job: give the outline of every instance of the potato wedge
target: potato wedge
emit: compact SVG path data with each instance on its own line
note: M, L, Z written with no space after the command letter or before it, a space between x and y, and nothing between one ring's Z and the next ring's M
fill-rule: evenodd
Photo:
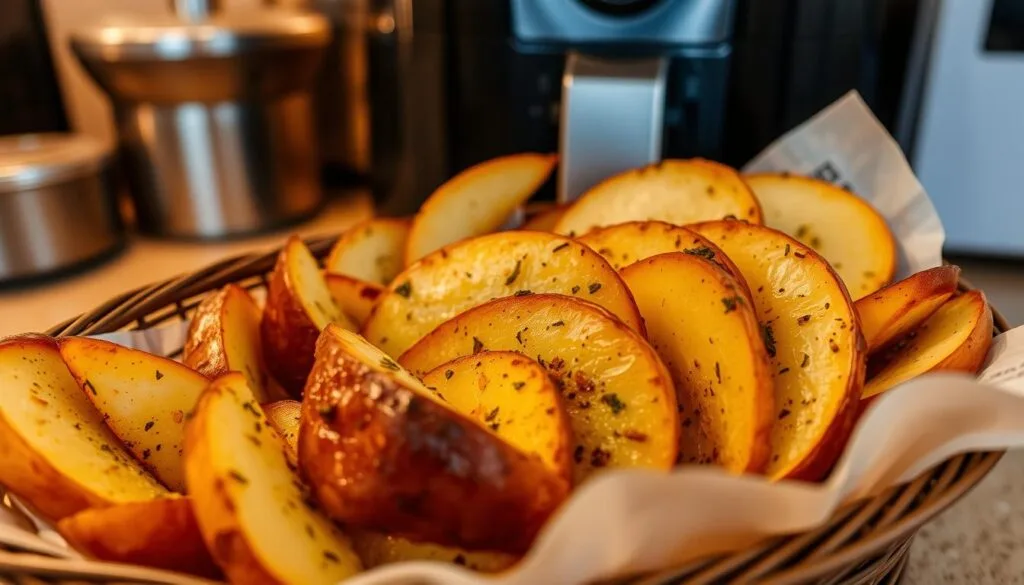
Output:
M676 251L707 258L722 268L746 288L739 269L732 262L716 245L700 235L684 227L657 221L633 221L595 229L577 238L603 256L617 271L631 264L658 254Z
M336 304L353 323L361 327L369 316L376 301L386 290L384 286L360 280L347 275L327 272L324 276L327 286Z
M363 335L390 355L397 356L440 324L465 310L495 298L546 292L577 296L603 306L636 331L643 331L642 321L630 294L618 275L602 257L585 245L565 237L537 232L511 231L478 237L440 250L421 260L398 276L378 303L363 329Z
M519 450L537 457L554 472L569 481L571 477L572 436L570 422L559 392L546 370L536 362L517 352L505 351L482 351L476 354L462 357L437 367L424 375L422 382L458 412L483 424Z
M59 520L88 508L148 500L166 495L167 491L134 460L103 422L103 418L84 395L64 363L54 340L45 336L25 335L0 340L0 483L47 519Z
M392 563L408 561L440 561L464 566L472 570L484 573L498 573L511 567L520 560L518 556L499 552L471 551L421 542L415 542L399 537L370 532L357 532L352 533L352 540L356 551L368 569Z
M297 447L300 419L301 403L293 400L283 400L263 405L268 422L272 427L285 442L288 447L286 454L290 463L297 466Z
M414 218L405 249L405 265L409 266L415 261L445 246L459 241L493 232L503 225L512 213L543 185L557 164L557 155L522 153L491 159L464 170L444 183L427 198Z
M948 300L956 292L959 281L960 267L946 265L922 271L856 301L854 305L859 317L867 346L868 353L872 354L892 341L905 335L918 326Z
M843 448L852 428L865 373L864 343L857 317L845 287L828 262L808 247L777 230L738 221L718 221L689 226L716 243L742 271L750 289L773 369L777 415L771 438L771 456L764 473L773 478L818 480L829 471Z
M359 280L384 286L389 283L404 267L404 254L411 224L409 219L379 217L367 220L353 227L342 234L332 249L325 263L325 269L329 272L343 274Z
M658 220L679 225L731 217L755 223L761 223L761 207L753 193L736 171L730 167L702 159L666 160L645 167L624 172L607 179L586 192L563 214L554 231L561 234L582 235L594 228L630 221Z
M569 204L548 205L536 212L531 214L529 209L527 209L527 219L520 227L521 230L530 231L553 232L554 228L564 212L568 208Z
M884 218L869 202L829 182L808 177L785 174L754 174L744 177L763 206L765 224L786 233L814 249L831 263L846 285L852 298L856 300L876 291L890 282L895 274L897 259L895 239Z
M234 284L230 284L204 299L197 308L190 324L183 353L183 363L208 378L216 377L229 371L238 371L244 374L250 387L261 403L282 397L276 395L281 389L270 383L263 360L260 333L261 311L247 291Z
M474 308L441 325L408 350L398 361L418 376L454 359L487 350L517 351L537 360L554 379L562 394L573 431L573 478L576 485L600 469L618 467L641 467L668 470L675 462L678 449L679 424L675 393L669 373L651 346L637 333L597 305L563 295L540 294L499 299Z
M681 463L718 465L733 473L760 472L768 461L770 436L775 414L775 402L771 368L750 296L737 281L720 266L705 257L669 252L642 260L623 269L622 276L633 293L648 327L648 339L671 372L676 392L681 422L679 457Z
M289 466L285 454L286 444L269 424L241 374L233 372L217 378L201 396L187 429L185 456L186 477L196 519L208 549L231 583L278 583L299 585L338 582L359 572L362 566L347 537L315 507L299 479Z
M361 337L336 327L327 327L318 341L317 358L304 394L298 449L300 466L327 514L348 526L451 546L519 553L527 549L542 525L568 494L568 483L546 468L543 463L512 447L486 428L454 411L409 375L399 375L401 368L386 356L372 360L380 353Z
M84 393L101 413L107 425L143 466L173 491L184 493L185 486L182 456L185 415L191 411L199 396L209 383L206 377L175 361L98 339L79 337L65 337L58 341L62 357Z
M884 367L868 381L864 388L863 398L871 398L917 376L930 372L943 371L955 371L976 373L984 362L992 342L993 320L991 310L981 290L972 290L948 301L924 321L922 325L894 347L891 355L886 356Z
M57 522L57 530L73 548L92 558L106 561L138 565L191 574L210 579L222 579L222 573L207 550L194 515L191 500L186 497L174 498L161 498L148 501L127 503L109 507L88 509Z
M280 253L268 283L266 304L260 326L264 360L270 373L290 396L299 397L312 364L315 344L320 331L329 323L336 323L348 329L357 328L335 303L314 257L304 243L297 236L292 236Z

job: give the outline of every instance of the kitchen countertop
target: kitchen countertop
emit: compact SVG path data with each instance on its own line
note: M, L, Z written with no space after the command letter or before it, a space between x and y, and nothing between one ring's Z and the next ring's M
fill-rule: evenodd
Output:
M40 331L106 301L114 293L180 274L233 255L279 246L290 232L306 236L339 232L372 214L372 202L364 192L334 198L319 216L304 224L251 238L212 243L174 242L134 237L126 251L90 271L18 289L0 289L0 336L29 331ZM903 585L930 585L947 582L968 585L1024 584L1024 451L1007 455L984 481L971 493L920 531L913 545ZM966 278L987 292L994 305L1000 308L1012 324L1024 323L1024 271L1019 266L988 261L960 260Z

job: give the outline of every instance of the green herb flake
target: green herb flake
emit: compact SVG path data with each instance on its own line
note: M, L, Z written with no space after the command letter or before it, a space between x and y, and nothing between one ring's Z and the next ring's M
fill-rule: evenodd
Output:
M159 381L160 380L164 377L164 374L158 370L156 370L155 373L155 379Z
M333 552L324 550L323 553L324 558L331 562L337 563L341 562L339 556Z
M602 286L601 283L592 283L588 286L588 290L590 294L594 294L600 290Z
M148 431L154 426L155 422L153 421L148 421L144 426L144 431Z
M478 353L484 349L484 345L482 341L478 338L474 336L473 339L473 348L472 353L474 354Z
M243 485L248 484L248 479L236 470L233 469L228 471L229 476L234 480Z
M711 261L715 260L715 252L706 246L701 246L702 247L684 249L683 252L686 254L701 257Z
M552 253L555 253L560 251L566 248L570 245L568 241L557 246L553 249L552 248Z
M98 394L93 384L92 384L90 380L86 379L83 384L83 387L89 389L87 390L91 391L94 396L98 395Z
M521 381L519 381L513 383L513 388L517 391L519 391L525 386L525 382Z
M531 295L534 293L530 290L526 289L520 289L522 290L517 290L514 294L514 296L519 297Z
M394 292L405 298L410 298L412 290L410 281L405 281L399 285L395 288Z
M721 298L721 301L725 308L725 313L729 313L736 310L738 305L742 305L744 301L742 297L735 295L737 296Z
M447 369L444 374L446 380L452 378L454 374L453 370Z
M613 414L618 414L626 408L626 404L620 400L616 393L609 393L601 396L601 401L612 409Z
M521 260L517 260L514 268L511 274L506 278L505 283L506 286L512 285L516 281L520 274L521 268Z
M491 423L496 419L500 411L500 407L496 407L485 416L485 422Z
M380 359L380 366L388 370L395 371L400 370L400 366L393 360L386 356Z
M764 322L761 326L763 339L767 353L771 357L776 357L776 344L773 331L771 325Z
M578 285L574 285L571 290L571 294L575 295L576 294L579 292L581 287Z

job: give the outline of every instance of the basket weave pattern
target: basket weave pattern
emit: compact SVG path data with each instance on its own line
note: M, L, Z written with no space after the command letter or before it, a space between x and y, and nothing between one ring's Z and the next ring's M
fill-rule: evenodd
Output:
M686 566L615 582L642 585L682 583L752 582L778 584L807 583L849 583L853 584L896 583L904 568L914 534L926 522L961 498L991 470L1003 453L971 453L953 457L909 483L889 489L875 497L846 505L825 525L807 533L772 538L750 549L706 559ZM98 334L121 330L145 329L188 318L206 293L233 282L251 290L264 287L278 251L229 258L193 273L166 280L118 295L91 311L53 327L46 333L56 336ZM3 559L19 556L0 551L0 582L32 583L38 578L61 580L61 574L28 573ZM336 238L319 237L305 240L316 257L323 260ZM1009 329L1003 317L993 310L997 333Z

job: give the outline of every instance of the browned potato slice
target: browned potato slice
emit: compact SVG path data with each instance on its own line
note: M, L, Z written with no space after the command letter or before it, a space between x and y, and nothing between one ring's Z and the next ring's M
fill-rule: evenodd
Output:
M948 300L956 292L959 280L960 267L947 265L922 271L856 301L855 305L862 327L867 345L867 350L870 354L909 332L918 326Z
M568 483L546 468L543 463L522 453L477 423L455 412L396 364L357 335L329 326L318 340L317 360L304 393L298 449L300 466L326 513L348 526L451 546L519 553L528 549L540 527L568 494Z
M645 259L623 269L622 276L633 293L647 324L649 340L671 372L677 395L682 429L680 440L680 461L684 463L715 464L735 473L761 471L768 461L770 436L775 412L775 403L771 369L751 300L741 285L722 268L704 257L669 252Z
M875 291L889 283L894 276L897 258L895 240L884 218L865 200L831 183L807 177L784 174L755 174L744 177L763 206L765 224L786 233L814 249L829 261L845 283L853 299L858 299Z
M369 532L357 532L352 535L353 545L367 569L392 563L408 561L440 561L464 566L472 570L485 573L495 573L508 569L518 561L518 556L498 552L472 551L426 543L416 542L398 537Z
M518 229L530 231L552 232L567 207L568 209L568 204L563 204L559 205L549 205L533 214L527 209L528 218Z
M110 507L89 509L62 520L57 524L57 530L74 548L92 558L106 561L138 565L191 574L210 579L220 579L223 575L207 550L194 515L190 498L165 498L122 504Z
M293 465L297 465L297 445L300 420L301 403L293 400L283 400L263 405L268 422L285 442L288 447L287 454L289 460Z
M605 180L582 195L563 215L555 227L556 233L582 235L594 228L630 221L658 220L679 225L731 217L755 223L761 223L761 207L753 193L736 171L730 167L702 159L665 160L640 169L630 170Z
M570 423L557 388L545 369L536 362L517 352L505 351L483 351L477 354L463 357L437 367L423 376L423 383L439 395L458 412L485 425L513 446L527 453L538 457L554 472L569 481L571 477L571 456L572 444Z
M415 261L449 244L495 231L508 219L511 214L542 186L557 164L557 155L523 153L491 159L462 171L435 190L423 204L414 219L405 250L405 265L409 266Z
M183 493L185 488L182 456L185 415L192 410L198 397L208 384L208 379L188 367L169 359L97 339L78 337L68 337L59 339L61 355L83 392L102 414L106 423L138 460L170 489Z
M293 235L282 250L269 280L266 304L260 327L263 354L268 370L282 387L293 397L299 397L312 364L315 344L320 331L329 323L336 323L348 329L356 329L354 325L335 303L314 257L302 241Z
M398 276L378 303L363 329L363 335L391 356L399 355L432 329L465 310L495 298L549 292L577 296L602 306L613 313L627 325L642 333L642 323L632 297L614 269L598 254L585 245L565 237L537 232L509 231L471 239L435 252L415 264Z
M275 583L301 585L312 583L336 583L354 575L363 568L349 540L335 525L316 509L298 477L289 466L285 454L286 444L265 420L263 411L247 387L242 374L230 373L217 378L201 396L187 429L185 457L186 476L196 518L204 540L213 557L232 583Z
M742 272L750 289L773 369L777 415L771 438L771 456L765 473L773 478L819 479L827 473L844 447L856 416L856 401L862 389L865 371L864 343L857 318L845 286L828 263L811 249L777 230L737 221L706 222L690 227L716 243L736 264Z
M269 382L263 361L260 334L261 311L247 291L234 284L230 284L215 293L206 297L198 307L190 325L183 353L183 363L209 378L213 378L229 371L240 371L246 376L247 382L261 403L271 400L281 390Z
M382 285L359 280L343 274L325 273L325 279L329 290L336 304L350 319L355 324L362 326L369 316L376 301L386 290Z
M651 346L638 334L597 305L561 295L542 294L499 299L474 308L441 325L400 357L400 362L415 373L422 374L456 358L488 350L518 351L544 366L560 388L570 419L573 435L574 482L578 483L596 471L611 467L641 467L667 470L675 463L678 447L679 424L675 394L669 373Z
M659 221L634 221L595 229L577 238L600 254L617 270L639 261L658 254L676 251L708 259L723 269L739 282L745 290L746 285L738 268L716 245L699 234L683 227Z
M103 423L102 417L83 394L65 365L53 340L44 336L26 335L0 340L0 475L0 481L7 489L48 519L59 520L88 508L152 499L167 494L166 490L125 451L118 440Z
M344 274L356 279L377 285L386 285L402 270L404 263L404 252L411 224L407 219L381 217L367 220L355 226L343 233L332 249L325 263L325 269L329 272Z
M891 355L886 356L886 365L866 383L863 394L863 398L870 398L924 373L940 371L957 371L977 373L985 360L992 341L993 321L991 310L982 291L973 290L946 302L905 340L894 347Z

